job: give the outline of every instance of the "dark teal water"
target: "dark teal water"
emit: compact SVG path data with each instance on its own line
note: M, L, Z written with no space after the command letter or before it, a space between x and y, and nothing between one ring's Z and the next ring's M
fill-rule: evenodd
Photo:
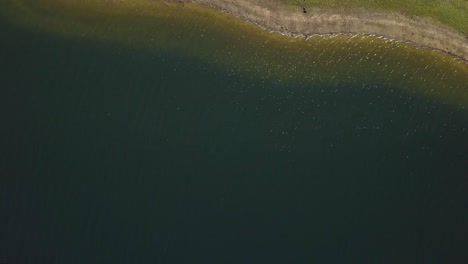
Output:
M368 87L357 81L354 85L333 85L320 87L286 84L233 74L231 69L222 69L175 54L157 54L38 35L3 25L0 34L1 129L0 168L0 263L353 263L462 263L467 260L468 182L468 111L457 108L388 86Z

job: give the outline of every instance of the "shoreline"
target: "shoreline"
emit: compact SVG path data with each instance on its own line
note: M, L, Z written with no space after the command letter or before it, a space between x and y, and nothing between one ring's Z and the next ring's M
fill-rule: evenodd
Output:
M176 0L165 0L169 2L178 2L205 5L219 10L254 24L268 31L291 37L300 37L307 38L317 35L341 35L346 34L373 35L382 37L444 52L468 63L468 37L454 29L428 18L411 18L398 13L393 13L363 9L343 10L325 10L317 8L307 9L305 14L302 7L286 5L276 2L261 0L188 0L184 1Z

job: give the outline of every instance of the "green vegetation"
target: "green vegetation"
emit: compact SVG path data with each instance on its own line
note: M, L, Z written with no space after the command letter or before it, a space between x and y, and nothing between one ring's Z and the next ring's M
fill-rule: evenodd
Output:
M396 11L409 16L430 17L454 28L468 36L468 0L279 0L288 4L303 6L307 8L315 7L324 8L368 8L384 10Z

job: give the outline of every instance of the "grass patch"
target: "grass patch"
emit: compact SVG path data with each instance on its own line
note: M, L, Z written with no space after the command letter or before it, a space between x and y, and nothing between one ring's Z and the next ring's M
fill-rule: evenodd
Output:
M284 3L292 5L304 6L307 8L316 7L329 9L336 8L343 8L347 9L360 8L368 8L380 10L394 11L399 12L408 16L413 16L428 17L441 22L461 32L466 35L468 35L468 0L278 0Z

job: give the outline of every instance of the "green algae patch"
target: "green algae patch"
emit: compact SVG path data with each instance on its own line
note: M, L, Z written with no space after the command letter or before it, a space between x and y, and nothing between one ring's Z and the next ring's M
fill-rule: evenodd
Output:
M162 1L135 0L129 1L78 1L48 0L39 2L26 0L20 1L0 0L2 18L28 29L43 33L57 35L72 39L79 39L129 47L155 53L170 53L195 58L226 70L235 74L249 75L271 84L285 86L289 83L299 83L311 89L318 87L345 87L349 85L359 85L366 89L386 89L390 92L414 93L459 107L468 107L468 64L460 60L443 53L375 36L350 35L316 36L306 39L302 37L292 38L269 32L249 23L214 9L192 4L166 3Z

